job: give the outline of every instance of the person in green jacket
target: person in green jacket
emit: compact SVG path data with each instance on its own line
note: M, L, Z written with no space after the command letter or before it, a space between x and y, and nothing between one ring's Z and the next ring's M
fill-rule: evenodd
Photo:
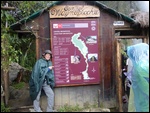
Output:
M40 99L41 93L45 93L47 97L47 107L46 111L48 112L52 112L53 111L54 101L54 94L53 89L55 85L54 76L54 70L53 72L54 65L53 67L51 59L52 57L52 52L49 50L45 50L45 51L40 59L36 61L36 62L33 68L29 82L29 88L30 88L29 90L30 96L33 102L33 106L35 111L38 112L42 112L41 108L40 107Z

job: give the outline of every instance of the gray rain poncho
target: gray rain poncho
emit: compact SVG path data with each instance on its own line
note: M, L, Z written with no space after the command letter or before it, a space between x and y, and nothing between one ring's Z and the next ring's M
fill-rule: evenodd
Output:
M130 89L133 90L132 96L131 94L129 98L133 98L134 99L129 99L129 106L127 107L131 108L135 108L135 111L138 112L148 112L149 110L149 45L145 43L138 43L140 44L133 45L128 47L127 49L127 53L129 57L132 61L133 67L131 75L132 88ZM132 105L131 103L130 105L131 101L130 100L134 100Z
M52 62L50 61L48 61L43 58L42 58L40 59L36 62L32 71L32 73L29 81L29 85L30 91L29 89L30 96L32 100L35 100L38 94L42 87L44 80L45 78L47 81L47 82L51 87L52 89L55 85L54 78L54 74L53 70L49 70L49 68L47 67L52 66Z

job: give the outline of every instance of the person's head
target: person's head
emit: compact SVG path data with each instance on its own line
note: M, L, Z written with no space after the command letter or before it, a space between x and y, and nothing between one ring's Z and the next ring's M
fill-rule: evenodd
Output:
M140 44L136 44L128 47L127 49L127 53L130 58L133 62L137 62L143 59L148 60L149 60L149 45L145 43L138 43Z
M50 60L52 56L52 52L49 50L45 50L43 54L43 56L46 60Z

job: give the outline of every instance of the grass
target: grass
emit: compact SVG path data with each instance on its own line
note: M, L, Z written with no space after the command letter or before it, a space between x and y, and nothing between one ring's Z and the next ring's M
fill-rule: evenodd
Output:
M10 110L7 106L6 108L3 102L1 102L1 112L10 112Z
M12 86L16 89L22 89L25 85L25 83L23 82L19 82L21 83L13 83Z
M79 105L74 106L68 105L67 104L61 107L56 111L61 112L78 112L82 110L81 106L80 108Z
M95 105L90 105L89 103L85 103L83 107L78 106L80 105L73 106L66 104L58 109L56 110L59 112L80 112L84 110L85 109L92 108L96 108L99 106Z

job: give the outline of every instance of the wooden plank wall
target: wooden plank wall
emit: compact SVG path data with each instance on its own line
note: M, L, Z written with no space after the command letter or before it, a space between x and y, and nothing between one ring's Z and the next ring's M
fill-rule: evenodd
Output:
M115 19L115 18L110 16L113 16L104 11L100 10L101 11L100 24L100 39L99 43L100 49L100 67L101 83L103 95L103 99L106 100L111 100L111 98L114 98L115 94L114 96L115 91L114 87L115 83L115 73L114 68L115 70L114 63L114 55L116 52L115 50L114 52L114 47L113 30L113 26L112 24Z
M55 88L54 93L55 91L55 107L58 107L63 106L66 104L75 106L76 105L84 106L86 104L98 104L98 100L100 100L100 102L104 103L104 100L107 104L105 105L103 106L107 107L111 107L108 104L110 101L112 103L111 106L115 106L116 98L115 79L115 71L114 56L112 55L116 54L116 51L114 51L114 42L112 28L113 25L112 24L115 19L115 17L110 17L113 16L109 14L103 10L101 10L101 15L99 19L99 42L99 53L100 57L99 61L100 69L100 84L96 85L79 86L75 86ZM100 95L98 95L98 90L100 90ZM43 101L47 100L45 99L41 100ZM39 46L43 48L41 45ZM42 102L43 104L46 102ZM47 32L43 33L44 34Z
M115 98L115 83L114 79L115 77L114 73L116 73L113 71L115 67L113 67L113 54L115 54L112 36L112 30L111 28L112 26L113 20L107 12L101 12L100 22L99 27L100 25L99 34L99 53L100 57L99 61L100 69L100 81L101 81L99 85L94 85L80 86L55 88L55 107L63 106L66 104L70 105L74 105L74 106L78 104L78 105L83 106L87 103L92 104L94 104L98 102L98 99L100 99L100 102L109 101L108 103L112 101L112 98ZM101 98L98 98L98 91L100 88L100 93L99 97ZM114 103L112 103L113 108L114 106L115 100ZM110 107L107 103L106 107Z
M62 107L60 106L69 105L74 106L79 105L81 107L89 105L96 105L98 106L99 97L98 93L99 87L99 85L91 85L87 86L83 86L63 87L56 88L54 89L55 97L55 109ZM47 99L46 101L46 96L45 96L41 98L41 107L44 109L46 109Z
M55 93L56 97L60 96L59 98L55 98L56 104L55 102L55 106L59 106L67 104L70 105L78 105L82 106L86 103L88 102L90 104L94 104L94 103L96 104L98 99L98 95L97 93L99 92L97 92L99 88L98 86L93 85L91 86L83 86L69 87L57 88L55 89ZM61 95L58 94L62 93L61 94ZM58 102L59 100L60 102L60 103Z

